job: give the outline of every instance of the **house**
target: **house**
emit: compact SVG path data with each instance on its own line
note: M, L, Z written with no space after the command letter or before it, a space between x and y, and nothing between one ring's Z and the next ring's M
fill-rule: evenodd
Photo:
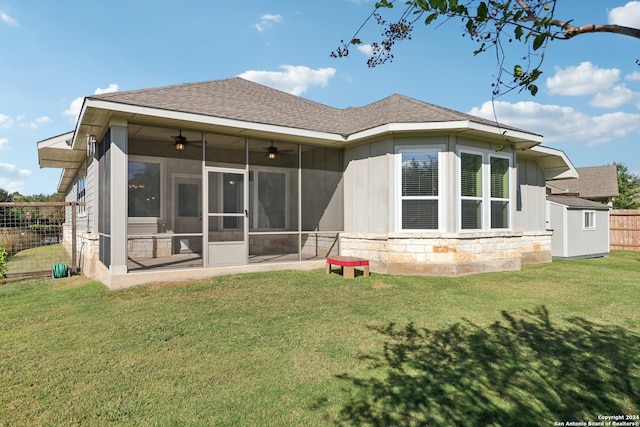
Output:
M618 189L617 172L615 165L604 165L606 166L588 167L577 167L578 177L561 179L547 182L548 195L578 195L580 198L597 202L604 203L611 207L615 197L619 195Z
M578 176L563 152L541 146L542 136L396 94L364 107L337 109L237 78L85 97L75 130L37 143L40 166L63 168L58 190L65 193L68 201L78 201L76 238L83 272L115 288L156 281L195 279L233 272L322 267L326 255L342 254L368 258L373 272L456 276L481 272L518 270L524 263L551 261L551 235L545 224L545 181ZM67 227L64 240L71 245L71 227Z
M552 257L571 259L608 256L610 249L610 226L609 213L614 197L618 196L617 170L615 165L577 168L578 177L547 181L547 220L548 228L553 230L552 245Z

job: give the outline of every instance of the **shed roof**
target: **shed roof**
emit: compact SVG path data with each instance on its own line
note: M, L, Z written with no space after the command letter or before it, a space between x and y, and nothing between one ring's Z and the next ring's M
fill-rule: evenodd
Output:
M610 207L602 203L596 202L589 200L583 199L579 197L573 196L549 195L546 200L566 206L571 209L581 209L604 210L609 210Z

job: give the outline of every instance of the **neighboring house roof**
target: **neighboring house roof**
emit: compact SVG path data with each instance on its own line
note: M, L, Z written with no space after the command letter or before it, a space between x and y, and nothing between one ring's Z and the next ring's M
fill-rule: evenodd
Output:
M495 127L495 122L420 101L401 95L395 94L382 100L363 107L350 107L346 109L334 108L240 78L241 77L196 83L190 83L164 87L96 95L86 98L103 100L124 104L229 119L331 133L347 136L379 126L394 123L430 123L460 121L467 121ZM501 125L503 129L526 132L520 129Z
M546 197L548 201L563 205L571 209L582 209L603 210L607 210L611 208L605 204L589 200L584 199L574 196L550 195Z
M619 195L618 188L616 165L605 165L607 166L589 167L585 167L577 168L579 178L561 179L546 183L552 195L571 194L579 195L582 198L594 200L609 199Z

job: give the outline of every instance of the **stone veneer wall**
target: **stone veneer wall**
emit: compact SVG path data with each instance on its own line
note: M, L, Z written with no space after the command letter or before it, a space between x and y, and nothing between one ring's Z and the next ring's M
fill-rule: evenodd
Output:
M129 236L127 241L128 245L127 252L129 258L134 259L157 258L169 257L172 255L173 241L173 236L165 236L151 237L147 237Z
M362 257L369 260L373 271L394 274L420 274L446 276L454 276L495 271L519 271L522 263L545 262L551 260L550 233L495 232L497 233L457 233L453 234L411 233L371 234L363 233L344 233L340 235L341 255Z
M552 261L551 243L552 231L544 231L542 232L524 232L522 238L522 264L532 264L543 263Z
M78 233L76 237L77 261L81 272L89 277L94 277L95 273L95 264L99 258L99 239L97 234L93 233ZM71 227L66 225L63 228L63 238L62 242L63 246L71 258L72 254L72 231Z

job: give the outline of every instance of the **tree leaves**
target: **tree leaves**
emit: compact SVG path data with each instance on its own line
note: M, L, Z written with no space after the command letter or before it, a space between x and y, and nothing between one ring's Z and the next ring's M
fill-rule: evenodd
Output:
M402 3L391 0L377 0L374 11L369 18L375 20L383 28L380 41L367 42L372 48L372 55L367 62L371 68L393 60L392 49L396 42L410 40L415 22L422 19L425 26L433 25L440 17L446 22L461 21L463 26L463 36L469 36L477 45L473 52L474 56L489 50L495 50L498 66L498 71L493 91L495 97L513 90L527 90L534 96L539 88L533 83L541 73L540 69L549 40L564 38L568 27L554 17L556 0L478 0L404 0L405 8L393 13L394 19L390 10L383 13L382 8L390 9ZM349 45L359 45L363 43L358 37L361 26L349 43L345 43L330 55L333 57L349 56ZM524 52L516 56L523 62L515 66L507 64L507 54L512 55L516 46L505 49L504 43L517 41L519 46ZM503 78L503 74L512 75L513 79Z
M544 45L545 42L549 34L545 33L541 33L543 34L539 34L534 38L533 45L532 43L533 50L537 50Z

